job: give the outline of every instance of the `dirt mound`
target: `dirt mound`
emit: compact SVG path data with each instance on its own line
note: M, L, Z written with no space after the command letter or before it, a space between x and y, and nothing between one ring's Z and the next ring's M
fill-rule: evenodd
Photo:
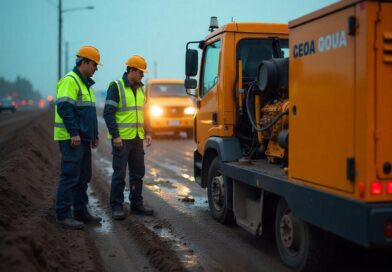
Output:
M129 216L126 222L127 228L130 232L136 239L140 245L144 248L146 255L157 270L162 271L181 272L186 270L181 263L178 258L168 245L165 245L159 237L153 232L144 226L144 224L137 219L131 216Z
M15 131L13 139L0 146L0 257L0 271L102 271L100 260L92 242L85 232L65 230L59 227L55 223L53 206L55 199L56 182L59 171L59 164L60 158L58 145L52 139L53 112L49 111L44 113L37 119L26 127Z

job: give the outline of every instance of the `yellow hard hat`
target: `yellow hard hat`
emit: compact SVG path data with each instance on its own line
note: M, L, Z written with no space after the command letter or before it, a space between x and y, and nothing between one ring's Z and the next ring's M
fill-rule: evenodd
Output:
M100 54L97 48L96 48L92 46L84 46L80 48L76 55L79 57L87 58L88 59L93 61L98 64L100 64Z
M137 55L133 55L127 60L125 64L129 67L132 67L142 71L145 73L147 73L147 64L145 60L142 56Z

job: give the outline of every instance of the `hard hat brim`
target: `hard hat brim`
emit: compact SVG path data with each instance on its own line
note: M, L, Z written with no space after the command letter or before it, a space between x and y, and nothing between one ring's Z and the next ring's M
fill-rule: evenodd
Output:
M148 73L148 70L146 69L141 69L136 67L132 67L133 68L143 72L144 73ZM130 67L132 66L128 66Z
M90 58L82 56L76 55L76 57L80 58L84 58L94 62L95 63L100 66L103 66L103 64L99 62L98 63L94 60Z

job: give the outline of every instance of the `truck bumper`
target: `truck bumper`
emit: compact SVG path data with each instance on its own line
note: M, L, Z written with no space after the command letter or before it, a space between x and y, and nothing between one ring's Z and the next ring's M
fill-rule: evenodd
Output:
M388 245L392 247L392 237L386 237L386 230L387 224L392 224L392 204L375 204L370 206L369 210L368 221L368 229L369 245L377 247L380 246Z

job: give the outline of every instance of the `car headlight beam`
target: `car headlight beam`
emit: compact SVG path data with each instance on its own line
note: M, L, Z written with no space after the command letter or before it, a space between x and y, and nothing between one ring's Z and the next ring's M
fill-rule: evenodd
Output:
M184 113L187 115L193 115L195 112L195 108L193 107L187 107L184 109Z
M161 107L157 106L152 106L150 110L151 117L152 116L156 116L154 117L161 116L163 113L163 109Z

